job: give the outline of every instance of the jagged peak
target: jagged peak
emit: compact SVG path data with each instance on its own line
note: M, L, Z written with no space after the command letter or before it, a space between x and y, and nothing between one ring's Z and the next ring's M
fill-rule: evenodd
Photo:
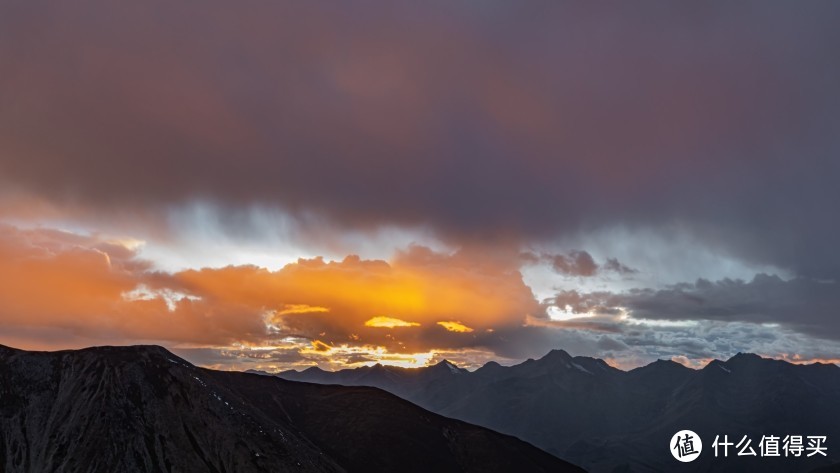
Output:
M378 362L373 365L372 365L367 368L371 371L378 372L386 372L393 371L396 367L389 365L385 365L381 363ZM363 366L362 368L358 368L360 369L364 368Z
M573 357L567 352L561 349L553 349L550 351L540 359L540 361L555 360L563 360L567 361L572 360Z
M446 359L444 359L433 365L429 367L432 369L441 370L445 370L454 373L459 373L465 371L453 363Z

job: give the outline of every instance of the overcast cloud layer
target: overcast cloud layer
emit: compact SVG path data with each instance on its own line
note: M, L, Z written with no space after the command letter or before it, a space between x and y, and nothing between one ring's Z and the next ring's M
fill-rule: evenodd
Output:
M296 345L361 360L360 346L392 352L460 351L468 361L484 357L523 358L556 346L631 363L660 356L703 359L748 349L768 355L839 359L840 225L835 208L840 199L840 6L835 2L650 2L646 3L496 2L229 3L225 2L9 2L0 6L0 216L0 250L8 252L0 272L31 274L31 282L0 290L0 322L9 329L1 341L57 346L70 339L123 342L146 340L208 346L293 343L282 360L313 361ZM419 306L376 296L403 289L423 300ZM365 325L373 317L388 317L410 325L386 328ZM80 305L49 305L37 298L64 295ZM91 276L90 286L68 284L69 273Z

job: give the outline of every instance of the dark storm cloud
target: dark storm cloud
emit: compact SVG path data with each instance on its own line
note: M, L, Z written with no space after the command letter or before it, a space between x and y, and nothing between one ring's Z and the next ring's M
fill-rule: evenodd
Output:
M100 209L163 208L200 198L234 210L252 202L298 212L315 212L344 225L427 224L451 239L521 236L536 239L603 224L646 225L680 219L710 244L730 249L742 258L776 264L814 278L840 276L840 255L833 244L840 227L830 207L839 200L840 115L839 6L836 2L651 2L646 4L389 2L373 3L254 3L234 6L226 2L9 2L0 7L0 179L5 193L14 192Z

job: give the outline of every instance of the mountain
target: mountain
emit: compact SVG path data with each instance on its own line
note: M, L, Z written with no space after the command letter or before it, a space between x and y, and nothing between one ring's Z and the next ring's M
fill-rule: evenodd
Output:
M701 370L693 370L671 361L661 360L627 372L615 368L600 359L572 356L562 350L553 350L542 358L507 367L491 361L473 372L461 370L447 374L439 365L417 369L377 367L378 376L370 376L371 367L329 372L324 371L284 372L277 376L305 381L380 387L435 412L516 436L594 472L610 472L697 471L809 471L840 462L840 367L830 364L795 365L750 354L739 354L726 361L714 360ZM789 458L714 457L712 443L716 435L726 435L737 443L746 434L757 452L761 435L827 435L828 456ZM697 433L704 442L704 454L692 463L679 464L671 455L668 445L673 434L686 428Z
M0 346L0 472L283 472L376 472L409 471L473 472L544 471L575 472L584 471L516 438L432 413L377 388L330 386L295 382L255 374L215 371L196 367L158 346L104 347L58 352L27 352Z

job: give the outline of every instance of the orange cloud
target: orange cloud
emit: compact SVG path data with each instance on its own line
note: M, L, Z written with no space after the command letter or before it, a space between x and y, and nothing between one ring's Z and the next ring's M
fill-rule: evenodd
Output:
M25 230L2 224L0 232L0 322L5 332L1 340L21 340L13 334L27 332L35 340L48 331L65 334L55 340L58 348L70 336L110 343L160 342L187 345L219 346L272 344L280 340L292 340L301 348L320 350L342 344L382 348L390 353L427 353L433 349L457 350L481 345L472 337L450 336L436 329L436 324L452 332L480 332L486 335L499 328L521 326L528 316L541 310L519 272L505 259L486 259L466 253L443 254L415 246L397 254L391 261L364 260L352 255L341 261L327 262L320 258L302 259L275 272L248 265L167 273L153 271L150 264L138 258L136 243L129 239L107 239L45 229Z
M341 261L327 262L320 258L299 260L276 271L247 266L185 271L159 278L159 284L221 306L243 305L253 310L273 313L270 319L278 332L335 342L350 340L389 347L395 350L406 351L459 346L465 342L442 337L432 327L439 321L456 321L465 327L483 331L509 325L521 325L528 314L537 314L542 310L511 261L486 259L464 253L441 254L422 247L412 247L395 256L391 261L364 260L352 255ZM285 307L289 306L328 307L329 311L309 311L305 313L284 313ZM417 328L411 331L385 331L381 328L397 328L406 326ZM371 313L388 314L386 318L371 317Z
M157 276L149 272L150 265L136 258L136 249L118 242L105 241L95 236L85 236L45 229L23 230L7 225L0 225L0 309L0 322L6 335L15 332L61 332L79 337L107 342L168 340L176 342L222 344L264 333L265 329L255 308L240 304L214 304L200 298L168 297L177 293L167 288L155 288L143 297L136 297L136 290L146 284L151 284Z

